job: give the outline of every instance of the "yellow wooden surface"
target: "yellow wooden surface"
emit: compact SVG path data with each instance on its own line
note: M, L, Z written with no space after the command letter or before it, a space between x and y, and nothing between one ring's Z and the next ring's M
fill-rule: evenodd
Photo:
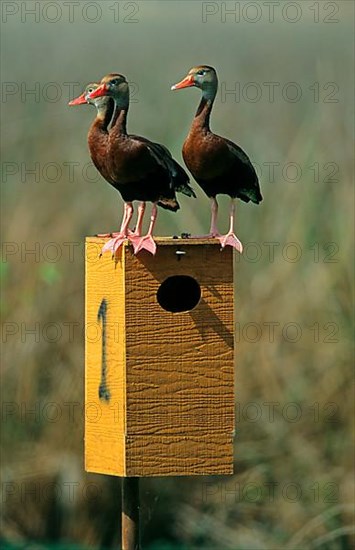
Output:
M86 296L87 322L97 321L97 314L102 298L106 297L108 304L107 325L117 325L119 337L107 339L107 380L111 395L108 403L99 400L101 341L87 342L86 365L86 401L96 401L104 413L97 422L86 423L86 470L130 476L231 474L233 470L234 399L233 318L233 252L230 247L221 252L218 241L212 240L208 242L195 239L157 239L158 247L155 258L144 251L135 257L129 244L122 247L119 257L113 261L109 252L99 259L98 254L105 240L96 238L87 238L87 244L93 257L91 261L87 260L87 283ZM160 284L170 275L189 275L197 280L201 288L200 303L191 311L179 313L166 312L159 304L156 295ZM177 256L177 250L186 254Z
M103 241L89 238L86 243L86 293L85 297L86 307L85 325L86 329L85 348L85 467L88 471L123 475L125 467L124 439L125 403L125 327L124 266L124 255L120 255L116 262L112 261L110 254L106 254L99 258L100 251L102 247ZM107 300L106 342L107 362L107 386L111 396L108 401L99 398L98 391L101 379L102 351L102 321L98 320L98 312L103 299Z

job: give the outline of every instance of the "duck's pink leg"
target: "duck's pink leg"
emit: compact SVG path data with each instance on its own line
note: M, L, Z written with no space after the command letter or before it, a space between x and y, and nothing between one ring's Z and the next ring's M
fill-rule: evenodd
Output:
M217 228L218 205L217 201L215 197L211 197L211 224L209 237L217 237L220 235Z
M153 203L151 214L150 223L149 228L147 234L143 237L141 237L135 249L135 254L137 254L140 250L144 249L151 253L151 254L155 255L156 251L156 244L152 236L153 230L156 222L157 216L157 204Z
M140 202L139 206L138 207L138 214L136 227L134 233L133 233L128 237L130 242L133 244L135 254L137 251L137 247L139 244L141 239L143 222L146 206L146 202Z
M119 233L113 235L115 236L107 242L102 249L101 254L102 254L108 250L111 250L113 256L123 243L128 237L129 230L128 227L133 215L134 209L133 211L133 206L132 202L126 202L124 208L124 215L122 221L121 227Z
M228 245L232 246L241 253L242 253L243 248L242 244L239 240L234 233L234 228L235 206L235 199L232 198L230 208L230 226L229 230L227 234L222 236L222 235L218 237L221 244L223 248Z
M116 232L112 232L111 235L112 237L116 237L121 235L122 233L122 229L125 224L127 217L129 214L130 212L128 207L127 209L127 204L131 204L132 206L132 203L124 203L124 211L122 220L121 225L120 231ZM134 233L129 229L127 229L127 234L128 236ZM131 216L130 220L132 218L132 214Z
M209 234L205 235L193 236L193 238L202 239L209 239L221 236L217 228L218 205L217 201L215 197L211 197L211 221L210 230Z
M111 237L115 237L120 236L122 231L122 227L125 222L127 215L128 212L127 205L128 204L124 203L124 210L122 219L121 223L121 227L120 231L116 231L111 233L99 234L97 234L97 237L104 238ZM128 229L128 235L132 234L131 230Z

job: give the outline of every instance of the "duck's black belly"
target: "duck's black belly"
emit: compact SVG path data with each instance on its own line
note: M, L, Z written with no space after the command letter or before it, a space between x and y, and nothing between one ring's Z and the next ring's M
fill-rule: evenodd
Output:
M209 198L214 197L219 194L224 194L228 195L232 198L238 198L246 202L253 201L251 202L259 203L262 199L256 174L253 168L241 166L237 173L233 172L217 176L211 179L205 179L195 178L197 182Z
M128 183L123 183L117 182L114 186L120 193L125 202L141 201L148 202L156 202L163 208L173 211L177 211L180 207L176 199L175 192L171 185L170 185L167 177L160 179L151 175L144 178L142 178L137 181L131 181Z

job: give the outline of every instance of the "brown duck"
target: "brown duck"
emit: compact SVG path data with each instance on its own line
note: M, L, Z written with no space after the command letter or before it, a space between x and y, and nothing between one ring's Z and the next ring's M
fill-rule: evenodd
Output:
M170 89L175 90L192 86L200 88L202 92L202 97L188 135L183 145L182 153L186 166L206 194L211 200L211 227L208 237L217 237L220 241L222 246L231 245L242 253L242 244L234 233L235 199L239 198L245 202L251 201L257 204L262 200L258 179L255 171L247 155L239 146L227 139L213 133L210 129L210 116L218 85L218 78L214 68L207 65L201 65L191 69L185 78ZM225 194L231 196L230 217L230 226L227 235L220 235L217 228L217 222L218 204L216 198L217 194Z

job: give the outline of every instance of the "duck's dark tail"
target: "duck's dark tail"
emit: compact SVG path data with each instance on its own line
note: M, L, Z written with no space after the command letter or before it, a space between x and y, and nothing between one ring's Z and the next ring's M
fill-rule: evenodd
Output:
M171 211L175 212L180 209L180 205L179 204L175 198L163 198L158 201L158 205L163 208Z
M263 199L262 195L261 194L259 186L247 189L243 189L239 191L237 196L242 200L245 202L247 202L251 201L256 204L259 204Z
M187 196L196 198L196 195L193 189L189 184L189 178L187 174L183 168L173 159L174 166L173 177L173 183L175 191L179 192Z
M169 150L163 145L149 141L149 147L156 156L159 161L165 168L166 172L169 176L171 193L175 197L172 198L159 200L158 204L164 208L174 211L178 210L180 208L174 193L179 192L187 196L196 198L195 192L189 184L189 176L176 160L172 156Z

